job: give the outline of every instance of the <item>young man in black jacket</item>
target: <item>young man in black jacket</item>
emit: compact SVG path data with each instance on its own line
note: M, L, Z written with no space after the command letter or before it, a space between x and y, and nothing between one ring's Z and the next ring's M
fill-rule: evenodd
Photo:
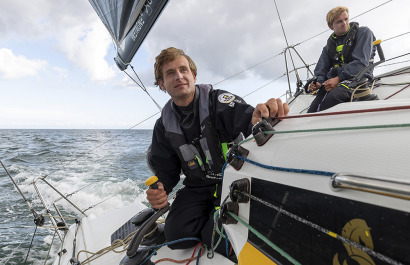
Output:
M372 44L375 39L371 30L366 27L359 27L359 23L353 22L349 23L349 12L348 8L338 6L329 11L326 18L329 28L334 31L328 39L327 44L324 48L315 69L314 73L317 78L316 84L311 83L308 88L311 91L319 90L315 99L307 112L314 112L324 110L343 102L349 102L352 94L352 89L346 86L339 85L342 81L351 79L370 63L372 64L376 49ZM372 69L363 77L372 78Z
M154 129L150 157L150 164L159 179L157 190L147 189L147 199L153 208L163 208L167 203L168 195L179 181L181 170L185 176L184 183L185 187L178 192L166 219L165 234L167 241L190 237L198 237L210 247L213 227L213 216L215 209L220 203L221 175L222 167L225 162L226 149L227 144L232 142L242 133L246 138L251 132L252 125L261 120L261 115L273 117L286 115L289 111L287 103L282 104L281 99L271 99L263 104L259 104L254 108L246 103L242 98L223 90L213 90L211 85L195 85L197 72L196 66L192 59L181 50L171 47L164 50L156 57L155 68L156 85L169 94L171 98L162 111L161 117L157 120ZM198 242L192 241L183 241L177 244L170 245L171 248L186 248L194 246ZM225 253L224 243L220 245L216 252Z

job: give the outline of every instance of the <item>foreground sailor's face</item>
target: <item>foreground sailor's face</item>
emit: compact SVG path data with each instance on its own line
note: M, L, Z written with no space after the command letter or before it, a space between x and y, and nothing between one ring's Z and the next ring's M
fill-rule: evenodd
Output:
M188 60L183 56L178 56L175 60L167 63L162 67L163 81L160 79L158 83L161 89L166 91L171 97L176 105L181 106L187 106L193 100L195 92L195 88L196 76L194 76L189 66Z
M349 17L347 13L348 12L343 12L341 15L336 18L331 26L329 26L334 32L337 36L340 36L346 33L349 29Z

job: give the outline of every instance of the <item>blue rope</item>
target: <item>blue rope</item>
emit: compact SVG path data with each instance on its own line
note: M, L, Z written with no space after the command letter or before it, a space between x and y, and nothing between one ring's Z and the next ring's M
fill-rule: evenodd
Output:
M271 166L262 164L249 159L245 158L241 156L235 155L238 158L257 166L268 169L278 171L288 172L297 173L309 174L327 176L332 176L337 173L333 172L323 171L314 170L302 169L288 168Z
M228 237L226 233L227 232L224 232L225 236L225 243L226 253L226 257L229 258L229 248L228 250L229 244Z
M151 256L150 254L146 259L145 258L141 264L143 265L144 264L149 260L150 260L150 259L152 256L157 254L157 251L154 249L152 253L151 252Z
M228 163L228 161L226 161L223 166L221 172L221 181L223 181L224 172Z
M199 248L198 252L197 257L196 265L199 265L199 258L200 260L202 248Z
M150 248L153 249L153 248L157 249L164 246L169 245L170 245L184 241L190 241L188 240L201 242L201 239L196 237L187 237L189 238L184 238L168 242L163 243L163 244L151 246Z
M170 245L184 241L190 241L188 240L195 241L201 242L202 241L198 238L194 237L190 237L188 238L184 238L168 242L158 245L151 246L148 248L153 249L154 249L152 253L145 259L139 264L144 264L153 256L157 254L157 252L156 250L164 246L169 245Z

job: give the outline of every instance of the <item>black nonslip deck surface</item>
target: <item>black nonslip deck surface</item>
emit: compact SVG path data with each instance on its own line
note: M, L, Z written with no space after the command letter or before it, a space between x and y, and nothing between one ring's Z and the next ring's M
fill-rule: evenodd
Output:
M271 182L255 178L251 179L251 194L323 228L342 236L402 264L410 264L410 213L320 193ZM302 264L331 264L335 265L344 264L392 264L358 249L314 228L310 225L297 220L275 210L255 200L251 200L250 215L250 225L267 237L276 245L296 260ZM248 241L278 264L291 264L290 262L252 233L249 233Z
M133 217L129 220L112 234L111 237L111 244L114 240L118 239L123 240L130 234L136 230L138 228L133 224L132 223L132 219L135 217Z

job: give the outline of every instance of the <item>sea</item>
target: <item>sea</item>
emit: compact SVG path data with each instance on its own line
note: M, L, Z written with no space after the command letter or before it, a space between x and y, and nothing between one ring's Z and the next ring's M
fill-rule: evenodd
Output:
M36 192L33 182L34 181L47 207L55 212L52 204L55 200L57 206L63 215L80 217L67 202L58 200L60 196L42 181L43 177L83 210L89 209L85 212L100 215L108 211L128 205L137 201L148 205L145 198L145 179L153 175L146 164L146 152L149 147L152 136L152 130L83 130L73 129L61 130L1 129L0 134L0 160L5 166L25 197L38 214L45 214L44 207ZM48 228L36 228L33 219L33 215L23 197L14 186L12 181L4 169L0 165L0 264L52 264L52 259L48 255L55 255L58 249L54 247L50 249L50 244L52 240L56 246L59 237L53 238L55 230ZM47 220L46 225L51 225Z

